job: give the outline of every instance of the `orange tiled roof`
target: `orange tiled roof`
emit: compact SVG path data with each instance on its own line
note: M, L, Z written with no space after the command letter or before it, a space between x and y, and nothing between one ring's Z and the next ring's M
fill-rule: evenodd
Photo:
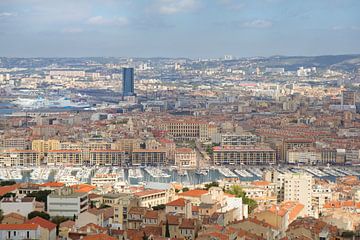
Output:
M200 198L203 195L209 192L207 190L197 189L193 189L195 190L191 190L178 194L179 196L188 197L196 197Z
M270 185L270 182L266 181L256 181L252 182L252 185L259 186L266 186Z
M32 223L40 225L43 228L45 228L49 230L50 231L56 228L57 225L49 221L38 216L36 217L35 217L27 221L27 223Z
M39 185L42 187L62 187L66 184L59 182L48 182L43 184Z
M173 201L167 203L166 206L179 206L184 207L185 205L185 200L184 198L181 198L177 199Z
M25 223L23 224L0 224L0 230L34 230L38 229L39 225L32 223Z
M0 187L0 196L2 196L10 192L12 192L16 190L19 186L19 184L13 184L15 185L4 186Z
M117 238L109 236L110 235L104 234L94 234L96 235L91 235L83 237L82 239L85 240L117 240Z

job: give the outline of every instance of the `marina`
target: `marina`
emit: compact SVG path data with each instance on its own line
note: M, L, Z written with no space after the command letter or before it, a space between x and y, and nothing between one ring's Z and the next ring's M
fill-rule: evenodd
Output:
M241 181L251 181L261 179L264 171L271 169L281 173L307 173L316 178L320 178L334 181L339 177L351 175L360 176L358 169L347 167L313 167L305 166L271 167L252 167L248 166L239 168L222 167L216 168L194 169L185 169L149 167L142 168L138 167L126 168L105 166L101 167L96 166L92 167L66 167L62 168L37 167L35 168L0 168L0 179L5 180L14 180L20 182L24 182L28 181L36 183L41 183L49 181L56 181L65 183L67 185L71 185L83 183L89 183L97 185L116 184L116 188L122 191L126 184L135 185L150 181L159 182L178 182L189 185L215 181L227 178L237 178Z

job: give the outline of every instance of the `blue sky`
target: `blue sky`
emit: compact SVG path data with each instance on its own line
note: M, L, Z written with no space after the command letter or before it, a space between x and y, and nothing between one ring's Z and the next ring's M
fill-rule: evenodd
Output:
M228 53L237 56L306 55L341 54L360 53L360 0L355 0L0 0L0 56L44 57L49 56L59 57L66 56L78 57L83 56L166 57L218 57Z

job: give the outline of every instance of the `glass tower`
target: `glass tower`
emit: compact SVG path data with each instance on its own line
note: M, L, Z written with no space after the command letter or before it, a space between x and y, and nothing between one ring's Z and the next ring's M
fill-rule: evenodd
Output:
M134 88L134 68L124 68L123 71L123 96L133 96L135 95Z

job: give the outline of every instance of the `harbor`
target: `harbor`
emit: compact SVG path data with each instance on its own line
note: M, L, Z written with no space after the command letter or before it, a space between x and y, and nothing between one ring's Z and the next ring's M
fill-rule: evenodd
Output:
M143 168L139 167L123 168L114 166L72 167L65 167L61 168L45 167L27 168L18 167L8 168L0 168L0 180L13 180L19 182L25 182L42 183L50 181L62 182L67 185L73 185L83 183L90 183L96 185L113 184L118 184L118 188L125 184L134 185L142 184L145 182L160 182L164 183L177 182L187 185L199 184L226 179L234 179L238 178L241 181L250 181L262 179L263 171L272 169L281 173L306 173L314 177L328 180L333 182L339 177L352 175L359 176L360 170L353 167L340 167L330 166L318 167L302 166L272 167L250 166L244 166L237 168L223 167L215 168L213 167L201 169L183 169L169 168L147 167Z

